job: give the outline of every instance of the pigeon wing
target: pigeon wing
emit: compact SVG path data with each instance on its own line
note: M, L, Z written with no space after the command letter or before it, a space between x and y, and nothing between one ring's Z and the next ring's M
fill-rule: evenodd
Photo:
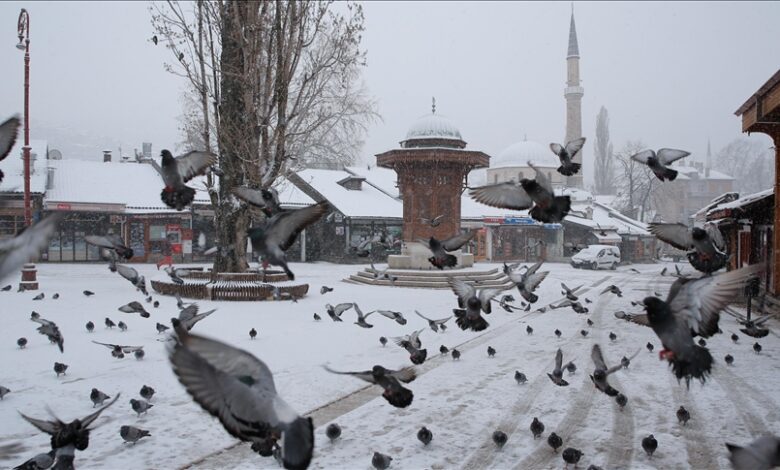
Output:
M647 314L626 314L624 318L627 321L637 324L645 326L650 327L650 323Z
M561 157L562 154L564 150L563 146L557 143L550 143L550 148L553 153L559 157Z
M265 199L263 198L263 194L261 190L253 189L245 186L241 186L233 189L232 193L237 197L242 200L252 205L262 209L267 207Z
M124 278L129 281L133 283L138 279L138 272L134 268L121 264L117 264L116 267L118 273Z
M688 156L691 153L686 151L675 149L663 148L658 150L657 155L659 162L665 166L675 161Z
M711 223L704 224L704 229L714 245L719 251L724 252L726 249L726 244L721 231L716 225ZM679 269L675 264L678 275L680 274Z
M594 344L592 348L591 357L595 365L596 369L607 370L608 368L606 364L599 344Z
M647 164L649 158L655 157L655 152L651 149L647 149L631 156L630 158L635 161L639 162L643 164Z
M17 236L0 242L0 280L13 273L23 265L39 255L40 251L48 246L49 240L56 230L59 222L62 218L62 214L53 214L32 226L27 228Z
M35 427L41 431L50 435L54 435L62 428L64 424L58 420L54 422L32 418L20 412L20 414L23 418Z
M426 317L419 312L420 311L415 310L415 313L419 316L425 320L429 322L432 321L432 320Z
M554 191L550 179L546 176L544 172L536 168L532 163L528 162L528 166L532 168L536 172L535 180L544 190L552 195Z
M365 371L355 372L351 372L337 371L325 365L324 368L327 371L334 374L344 375L348 375L353 376L360 379L373 384L376 384L371 370Z
M405 383L409 383L416 379L417 375L415 370L412 366L407 368L402 369L395 371L388 371L388 375L390 375L394 377L398 380Z
M471 189L469 193L472 199L483 204L494 207L518 210L522 210L530 208L533 204L532 200L525 190L518 184L513 182L497 183Z
M92 342L96 344L105 346L108 348L113 350L115 348L119 346L114 344L104 343L92 340Z
M525 270L525 276L529 276L535 273L539 270L543 263L543 261L541 260Z
M481 289L479 292L479 299L483 306L490 305L490 301L495 297L506 289L504 288L497 288L493 289Z
M449 284L454 293L464 302L468 299L472 297L476 296L476 289L471 285L461 280L450 278L449 280Z
M176 157L176 168L183 182L186 182L198 175L204 174L207 168L216 163L216 156L208 152L196 151L192 151L183 155Z
M284 252L293 244L302 230L322 217L328 210L329 206L327 202L321 202L301 209L280 213L272 219L271 226L266 235L266 243L279 245Z
M555 362L555 370L560 370L562 366L562 350L559 348L556 353Z
M82 427L86 428L100 416L103 411L104 411L115 403L121 395L121 393L117 393L112 401L110 402L91 414L81 419Z
M586 140L585 136L571 141L567 143L565 149L570 159L573 159L574 157L581 149L584 145Z
M83 238L85 239L86 243L100 247L109 249L113 250L116 245L110 240L104 236L87 236Z
M337 304L334 308L334 311L335 315L340 317L342 313L348 310L354 306L354 304L352 303L339 303L341 304Z
M718 333L719 312L734 300L747 281L765 268L765 264L758 264L732 271L716 276L710 276L682 283L674 294L674 288L670 294L674 296L667 300L669 307L678 320L684 321L693 331L706 338Z
M185 308L180 311L178 319L183 323L186 323L193 319L196 315L198 313L199 307L197 304L191 304Z
M648 224L650 232L659 239L681 250L690 250L693 246L693 240L689 228L685 225L681 223L670 224L664 223L652 223Z
M16 141L20 124L20 120L18 116L13 116L0 124L0 161L6 158L12 149Z
M475 230L471 230L471 231L460 234L450 238L441 242L443 247L445 251L452 251L456 250L460 248L472 239L473 239L477 232Z
M524 283L525 289L529 292L533 292L546 277L549 273L549 270L544 272L538 273L526 276Z

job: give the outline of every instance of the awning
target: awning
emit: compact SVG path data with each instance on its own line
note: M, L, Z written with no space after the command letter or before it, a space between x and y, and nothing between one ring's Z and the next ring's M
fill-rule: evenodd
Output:
M621 236L614 232L607 232L603 233L596 231L592 232L596 237L600 243L620 243L622 240Z

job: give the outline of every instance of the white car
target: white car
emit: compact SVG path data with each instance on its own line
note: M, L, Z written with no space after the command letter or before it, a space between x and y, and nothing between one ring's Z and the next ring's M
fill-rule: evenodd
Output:
M590 245L571 257L571 265L576 268L588 268L596 270L601 268L616 269L621 260L621 256L619 248L611 245Z

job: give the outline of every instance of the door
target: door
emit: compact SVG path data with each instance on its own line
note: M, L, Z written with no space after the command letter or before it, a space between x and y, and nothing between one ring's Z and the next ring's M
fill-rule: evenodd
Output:
M749 260L751 249L751 233L748 231L739 231L739 259L738 268L749 264Z

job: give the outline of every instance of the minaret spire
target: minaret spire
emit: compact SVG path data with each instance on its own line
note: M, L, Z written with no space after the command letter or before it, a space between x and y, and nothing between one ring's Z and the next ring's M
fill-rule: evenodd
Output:
M581 101L584 94L584 90L580 81L580 70L579 65L580 57L574 15L574 6L572 1L567 57L567 78L566 87L564 91L564 96L566 100L566 132L565 141L568 142L582 137ZM570 187L582 188L583 184L582 169L578 174L567 177L566 185ZM584 149L577 154L573 161L582 164Z

